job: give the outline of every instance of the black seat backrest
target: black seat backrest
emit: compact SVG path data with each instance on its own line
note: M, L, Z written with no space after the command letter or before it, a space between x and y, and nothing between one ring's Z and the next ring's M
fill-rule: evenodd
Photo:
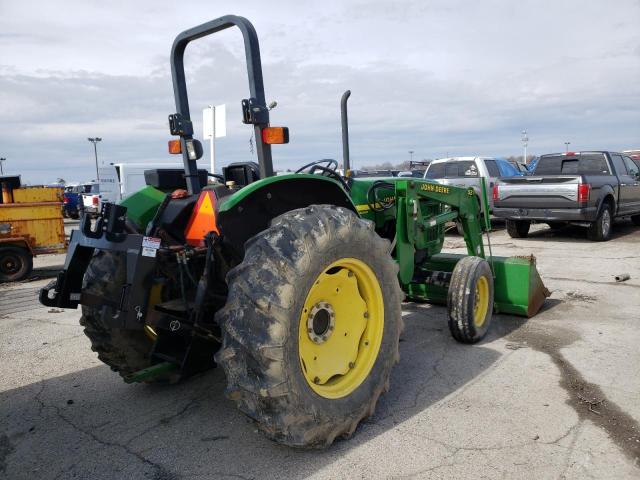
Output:
M232 163L225 167L223 167L223 175L225 182L233 181L238 186L245 186L260 179L259 167L256 162L235 162L237 163Z
M144 171L145 183L158 189L167 191L177 189L186 189L185 171L182 169L159 168L161 169L152 169ZM207 185L208 178L207 171L203 169L199 169L198 174L200 186L201 188Z

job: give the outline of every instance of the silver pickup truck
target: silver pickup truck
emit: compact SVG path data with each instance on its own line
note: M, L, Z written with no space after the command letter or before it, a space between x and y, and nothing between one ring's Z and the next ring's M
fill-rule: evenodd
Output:
M586 152L572 152L544 155L540 157L532 176L501 179L493 188L493 214L497 217L505 218L508 232L514 238L526 237L532 222L546 223L553 227L568 223L587 227L587 237L592 240L600 241L609 240L614 217L629 216L635 225L640 225L640 174L638 166L627 156L619 153L606 151L590 151Z

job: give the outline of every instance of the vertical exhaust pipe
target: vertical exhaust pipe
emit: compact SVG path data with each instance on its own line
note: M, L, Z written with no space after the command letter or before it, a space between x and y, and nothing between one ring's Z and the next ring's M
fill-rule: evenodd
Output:
M341 114L342 136L343 158L343 169L345 173L345 176L349 175L348 171L349 172L351 168L350 162L349 149L348 119L347 110L347 102L351 94L351 90L346 90L343 94L341 100Z

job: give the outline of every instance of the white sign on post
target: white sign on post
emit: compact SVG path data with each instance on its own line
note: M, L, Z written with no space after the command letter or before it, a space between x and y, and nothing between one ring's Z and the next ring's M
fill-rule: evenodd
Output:
M203 139L210 139L210 151L211 155L210 160L210 173L215 173L215 138L220 138L226 136L226 106L224 105L215 106L211 105L203 110Z
M203 108L203 139L211 139L214 131L215 131L215 138L226 137L226 105L223 104L218 106ZM215 123L213 120L213 115L215 115ZM212 114L212 109L216 113Z

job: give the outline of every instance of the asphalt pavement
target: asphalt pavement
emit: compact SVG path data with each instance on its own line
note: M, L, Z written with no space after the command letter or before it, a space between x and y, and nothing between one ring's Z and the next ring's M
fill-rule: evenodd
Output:
M120 478L193 479L527 478L537 479L640 478L640 229L625 221L618 223L610 242L589 243L579 227L552 232L545 226L535 226L529 239L510 239L502 229L491 236L495 255L536 255L541 276L552 293L541 312L531 320L496 314L489 337L475 346L457 344L448 333L445 307L408 303L402 306L406 327L401 339L401 361L393 372L390 392L381 398L376 413L359 427L354 437L322 451L303 451L280 446L266 439L223 395L225 380L220 368L173 386L127 385L97 359L78 323L79 311L42 308L34 297L63 264L64 256L39 257L31 280L0 288L0 478L15 479ZM446 251L464 252L462 238L451 234L446 241ZM613 276L629 272L631 279L617 284Z

